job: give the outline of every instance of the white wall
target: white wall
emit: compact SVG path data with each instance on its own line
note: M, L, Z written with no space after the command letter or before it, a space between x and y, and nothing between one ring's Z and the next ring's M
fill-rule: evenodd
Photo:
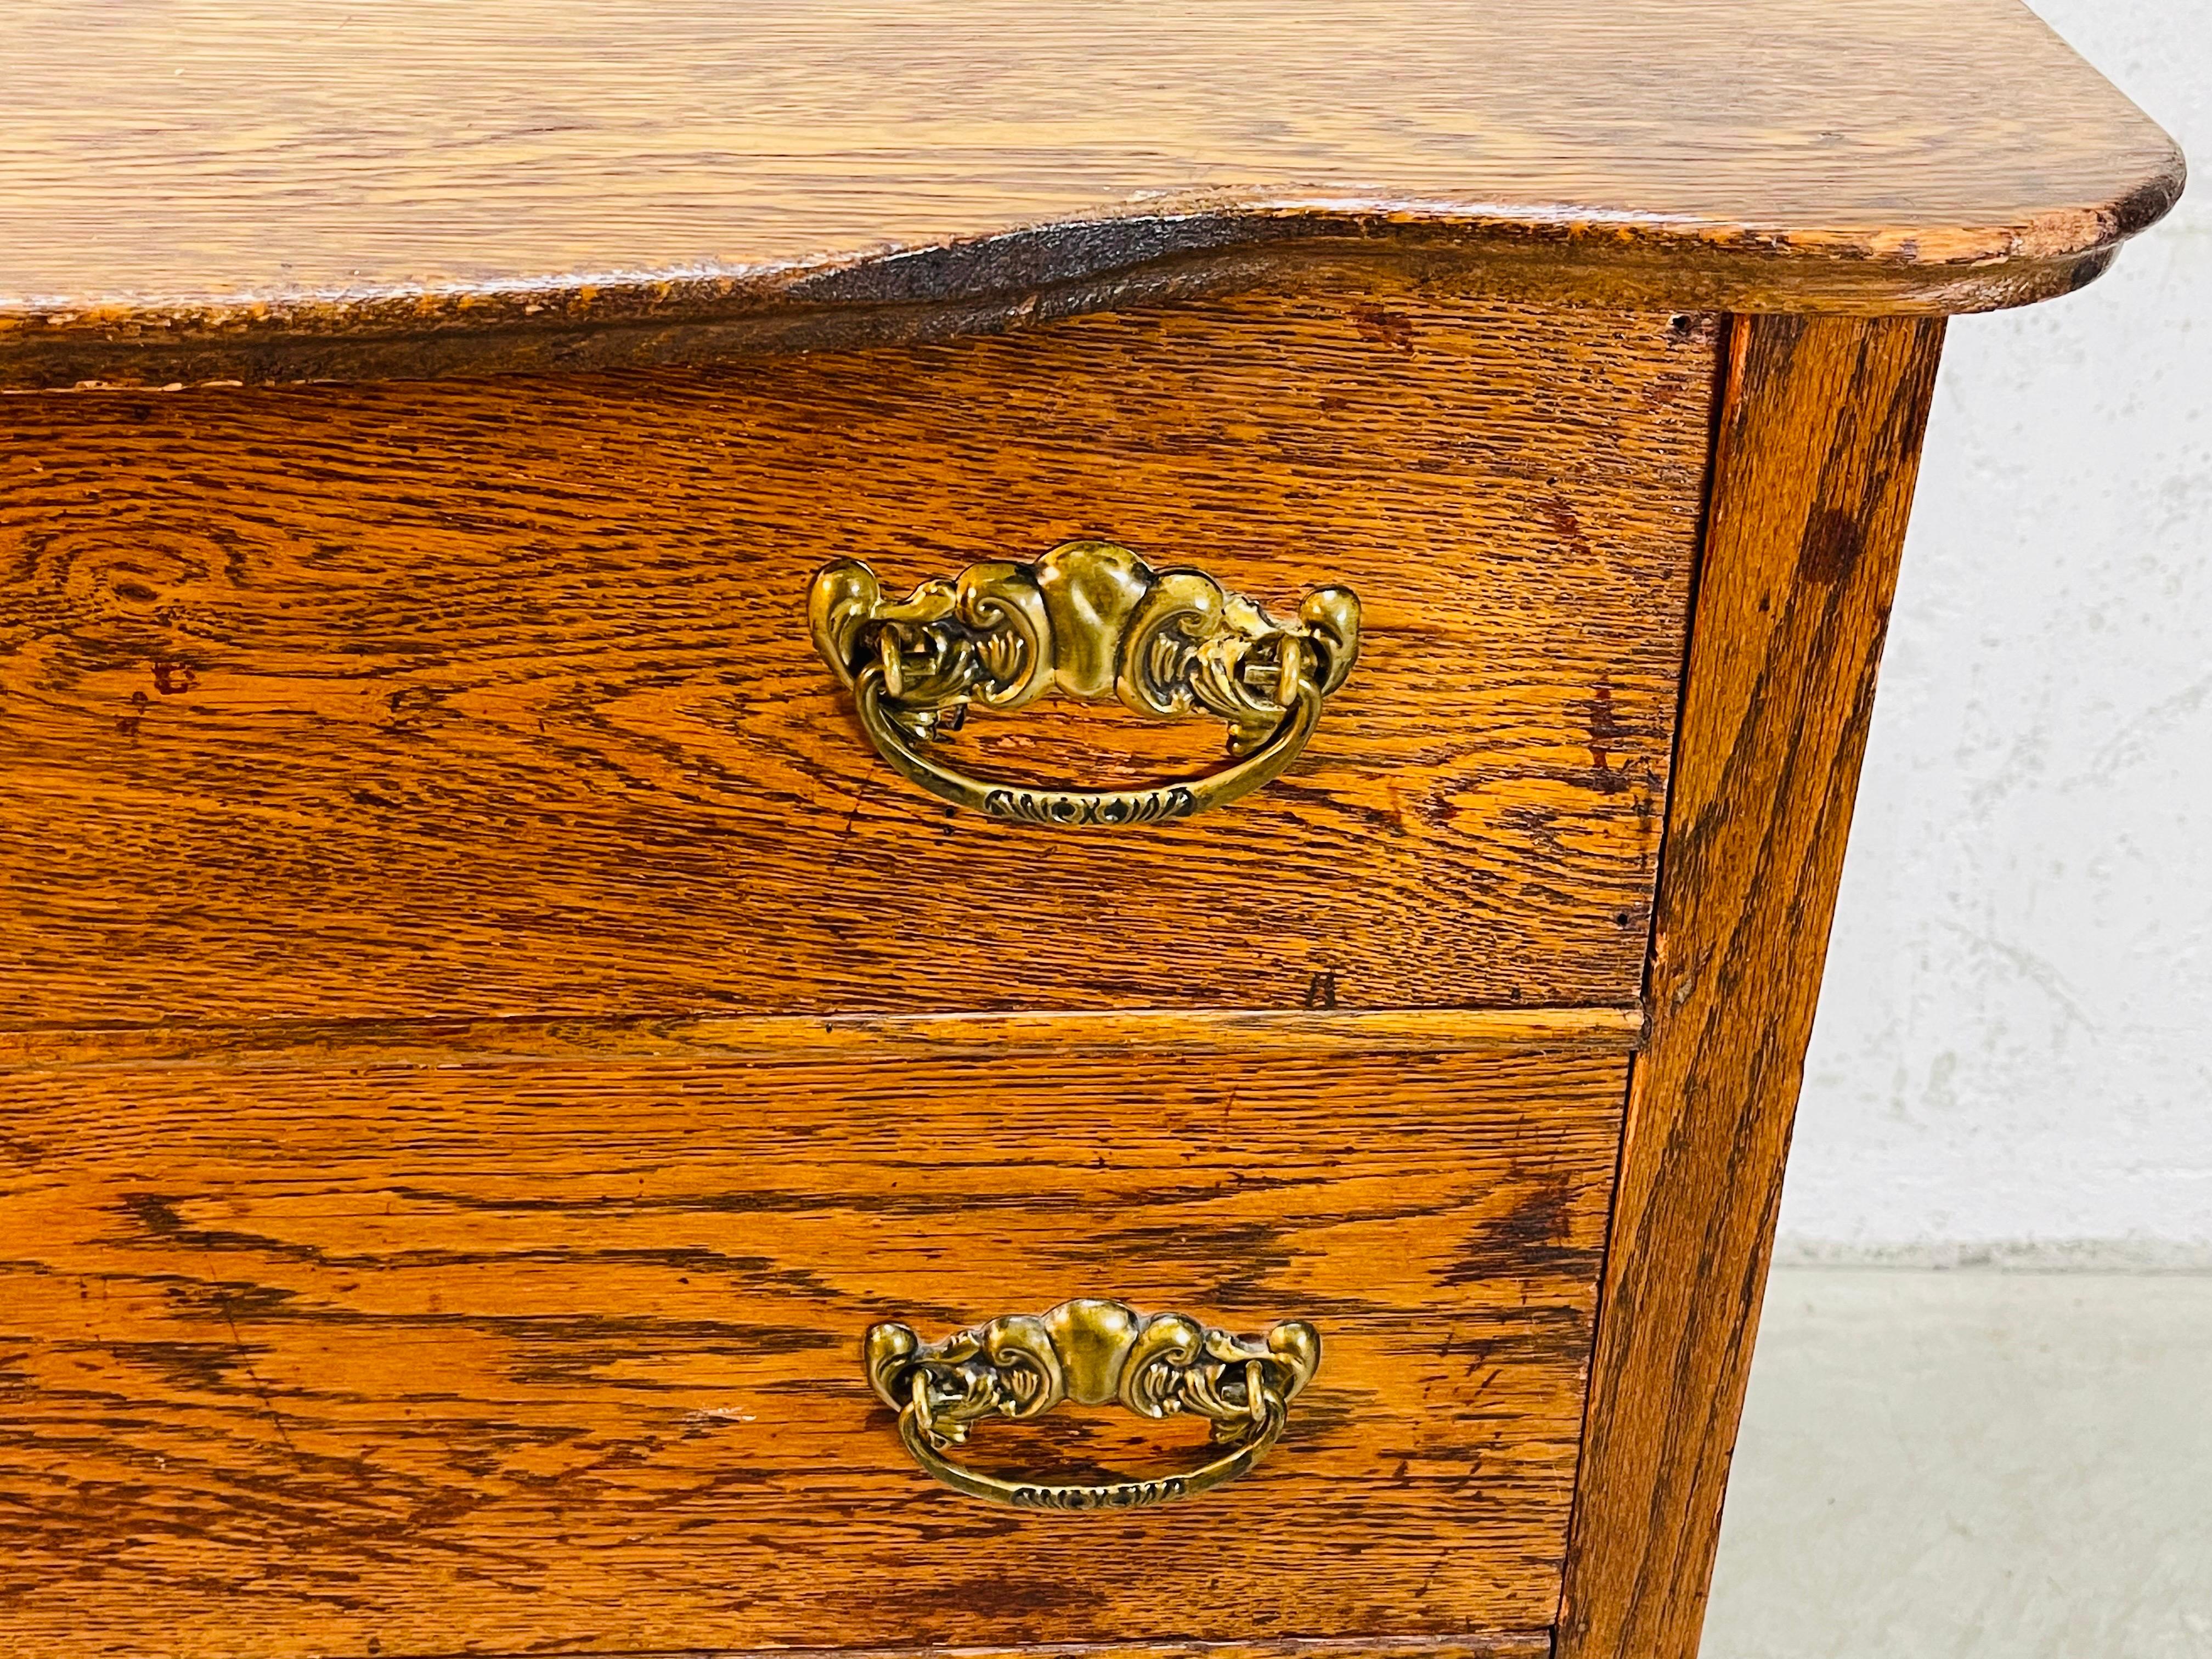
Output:
M1953 322L1892 629L1781 1221L1783 1258L2050 1259L2212 1265L2212 4L2206 0L2034 0L2045 19L2180 140L2199 175L2180 207L2084 292L2041 307Z

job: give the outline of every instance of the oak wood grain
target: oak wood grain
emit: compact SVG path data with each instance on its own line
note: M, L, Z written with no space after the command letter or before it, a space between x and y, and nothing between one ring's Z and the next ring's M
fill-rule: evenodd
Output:
M1717 461L1713 518L1703 560L1649 979L1651 1036L1633 1071L1559 1638L1560 1659L1693 1659L1865 735L1943 329L1940 320L1867 322L1767 318L1737 323Z
M1042 1644L1017 1648L943 1647L927 1649L836 1650L836 1659L1549 1659L1553 1647L1550 1631L1476 1632L1446 1637L1406 1636L1352 1638L1308 1638L1243 1643L1176 1641ZM789 1650L707 1652L693 1650L680 1653L623 1655L619 1659L787 1659Z
M1542 1630L1556 1605L1626 1058L1398 1055L1191 1066L1176 1058L926 1060L865 1060L16 1073L0 1077L1 1629L25 1653L187 1659L1073 1641L1380 1637ZM935 1333L1084 1293L1252 1328L1285 1316L1313 1320L1326 1349L1284 1440L1249 1477L1180 1506L1074 1516L996 1510L935 1487L911 1465L860 1374L860 1333L889 1316ZM1066 1410L1033 1425L987 1425L969 1455L988 1466L1146 1471L1194 1456L1189 1425Z
M1711 321L1328 293L1082 319L1024 336L632 374L5 401L0 407L0 763L14 798L0 824L0 1024L1121 1008L1386 1009L1632 1003L1640 981L1718 353ZM959 814L904 785L878 759L805 633L803 593L823 561L858 555L904 583L1091 534L1121 539L1159 563L1192 562L1272 605L1328 580L1349 582L1365 605L1362 659L1293 771L1231 809L1122 832L1060 831ZM985 774L1127 786L1217 764L1223 728L1054 706L970 720L958 747Z
M1632 1053L1641 1046L1645 1020L1640 1005L1615 1007L1395 1010L1144 1010L1064 1013L690 1017L681 1018L313 1021L219 1025L191 1023L93 1030L41 1028L0 1029L0 1067L130 1066L185 1064L238 1066L443 1066L471 1060L640 1061L757 1058L762 1055L856 1057L902 1051L924 1055L995 1055L1031 1053L1220 1056L1297 1055L1311 1060L1334 1055L1489 1051Z
M1378 1638L1311 1638L1245 1643L1213 1643L1186 1641L1042 1644L1018 1648L959 1647L836 1650L836 1659L1550 1659L1551 1632L1541 1630L1524 1632L1478 1632L1448 1637L1395 1637ZM711 1654L692 1650L679 1653L623 1655L620 1659L787 1659L788 1650L723 1651Z
M9 135L0 157L0 374L12 386L453 372L537 362L648 362L923 326L957 331L1128 301L1128 283L1233 287L1281 259L1411 253L1449 263L1463 287L1667 308L1978 309L2075 287L2176 198L2184 166L2174 143L2013 0L1224 0L1202 6L1092 5L1079 0L925 0L891 8L798 0L586 0L490 9L429 0L149 0L130 6L13 5L0 80Z

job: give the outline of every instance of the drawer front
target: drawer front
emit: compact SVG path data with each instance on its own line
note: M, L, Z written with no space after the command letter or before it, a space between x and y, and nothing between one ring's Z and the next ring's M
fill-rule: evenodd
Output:
M438 383L9 398L0 414L0 692L9 710L0 754L16 804L0 824L0 983L10 1022L1095 1007L1406 1007L1632 1001L1639 982L1706 452L1716 345L1704 319L1533 310L1399 294L1246 300L1073 321L1000 338L743 362L708 370ZM878 759L808 636L805 595L818 566L854 556L899 586L1082 537L1107 537L1287 611L1319 583L1355 588L1364 608L1362 657L1291 773L1230 807L1171 823L1079 831L996 822L921 795ZM1214 764L1222 728L1045 703L971 720L951 746L987 775L1130 787Z
M9 1433L0 1439L0 1586L10 1639L40 1655L279 1656L1267 1638L1541 1632L1555 1612L1626 1057L1521 1054L1276 1059L1227 1067L1175 1055L1056 1059L1028 1054L882 1061L797 1054L751 1065L520 1061L316 1070L190 1065L0 1076L13 1155L0 1169L0 1312ZM1249 1332L1294 1317L1320 1331L1321 1364L1259 1466L1205 1495L1145 1509L1071 1514L999 1507L936 1485L912 1462L861 1370L862 1333L895 1319L933 1339L975 1321L1101 1295ZM1174 1472L1209 1455L1190 1423L1069 1405L1030 1423L985 1422L959 1456L1006 1474L1087 1480Z

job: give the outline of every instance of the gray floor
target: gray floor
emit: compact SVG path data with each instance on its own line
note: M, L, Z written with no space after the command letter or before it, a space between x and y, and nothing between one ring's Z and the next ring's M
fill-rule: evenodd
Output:
M1703 1659L2192 1659L2212 1655L2212 1276L1795 1267L1777 1272L1770 1290L1725 1518Z

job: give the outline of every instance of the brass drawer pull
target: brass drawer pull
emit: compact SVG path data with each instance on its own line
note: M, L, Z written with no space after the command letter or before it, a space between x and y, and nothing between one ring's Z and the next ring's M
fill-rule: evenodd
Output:
M1246 1473L1278 1441L1285 1425L1288 1404L1310 1379L1320 1360L1320 1336L1312 1325L1296 1320L1276 1323L1260 1341L1243 1340L1176 1313L1146 1316L1117 1301L1079 1297L1040 1316L1005 1316L935 1342L926 1342L907 1324L881 1322L866 1333L864 1362L876 1394L897 1412L900 1438L917 1463L942 1483L968 1495L1018 1507L1088 1510L1144 1506L1195 1494ZM1035 1418L1064 1401L1094 1406L1116 1400L1139 1416L1160 1419L1188 1410L1210 1419L1218 1455L1177 1476L1092 1484L1007 1480L964 1467L943 1455L984 1417Z
M816 647L855 696L862 726L885 761L910 781L953 805L999 817L1065 825L1126 825L1187 815L1231 801L1279 775L1302 750L1317 725L1323 699L1342 684L1358 656L1358 597L1343 586L1318 587L1304 599L1297 622L1280 622L1198 570L1154 571L1128 549L1101 541L1062 544L1032 563L984 562L921 585L902 600L887 595L868 565L843 559L823 568L811 584L808 617ZM1232 764L1200 776L1133 791L1019 786L975 778L929 757L927 745L958 728L969 707L1011 711L1053 692L1085 701L1116 695L1131 710L1165 720L1209 714L1229 724Z

